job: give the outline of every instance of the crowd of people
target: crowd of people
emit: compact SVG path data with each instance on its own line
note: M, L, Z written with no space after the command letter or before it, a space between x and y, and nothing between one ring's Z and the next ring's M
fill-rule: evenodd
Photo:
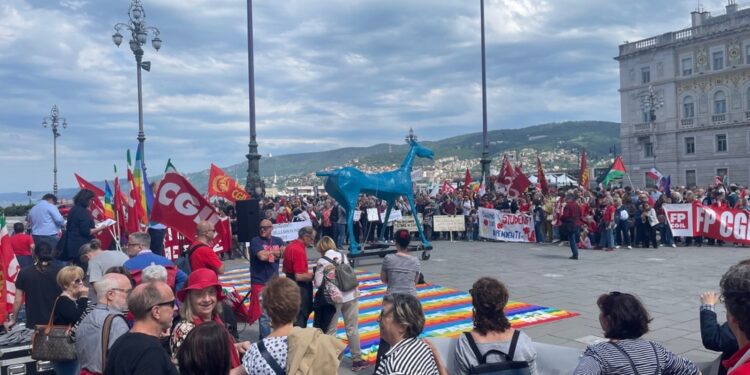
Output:
M13 311L5 325L8 329L21 320L28 327L46 324L69 325L75 341L77 360L53 362L57 374L330 374L338 372L345 346L334 336L339 313L343 319L354 372L373 366L374 374L471 374L517 366L530 374L538 374L536 351L530 336L510 326L504 312L510 293L501 281L488 277L479 278L469 291L473 307L473 329L459 337L454 356L456 369L446 369L445 360L430 341L420 338L425 324L425 315L415 287L422 281L421 262L408 251L412 235L405 229L387 231L398 251L384 257L379 277L387 287L378 321L381 335L376 362L370 364L362 355L359 336L359 289L345 252L340 250L346 242L342 209L329 199L304 197L262 201L266 219L260 221L259 234L249 244L251 296L248 323L258 322L258 341L240 341L233 323L234 315L217 276L225 271L222 260L212 251L213 227L208 221L196 224L196 236L187 252L189 275L161 253L152 252L152 239L146 231L129 234L125 251L101 249L101 243L93 237L97 230L87 210L94 194L84 189L74 199L81 210L66 222L54 208L55 196L47 195L29 213L30 238L23 225L14 225L13 247L24 247L18 257L30 256L18 276ZM663 228L663 203L699 200L706 204L748 205L733 185L728 194L718 189L710 191L676 188L669 197L628 188L594 192L576 189L546 197L538 191L513 200L492 192L481 197L454 193L418 196L416 210L423 215L426 230L431 226L431 214L464 215L468 223L475 221L478 206L536 215L537 241L569 241L575 260L582 237L609 250L619 246L657 246L656 233ZM643 304L633 294L612 292L599 296L600 324L608 342L590 346L583 354L574 374L698 374L697 366L659 344L642 338L652 320ZM721 351L728 373L750 375L750 261L735 264L721 279L721 294L707 293L701 296L701 330L706 348ZM300 228L297 239L288 243L273 235L273 224L306 219L314 225ZM664 246L703 244L703 238L674 238L662 232L660 240ZM720 296L727 306L727 323L719 326L713 308ZM363 195L360 208L384 208L375 200ZM306 249L315 248L320 255L311 270ZM461 237L469 241L476 239L473 223ZM399 200L397 208L410 215L409 205ZM362 224L360 235L367 241L368 232ZM66 229L62 239L55 235L64 225ZM427 232L430 239L442 236L438 233ZM306 327L314 311L313 327Z

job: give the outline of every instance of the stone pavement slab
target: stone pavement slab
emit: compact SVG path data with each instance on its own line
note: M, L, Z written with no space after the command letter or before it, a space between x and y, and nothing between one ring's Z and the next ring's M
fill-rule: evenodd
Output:
M710 290L717 290L720 277L731 265L750 257L750 249L729 246L719 247L688 247L649 249L620 249L610 252L591 250L580 250L580 261L569 260L570 250L567 246L486 242L437 241L429 261L422 261L422 269L427 282L461 290L468 290L476 279L483 276L495 277L506 284L513 300L563 309L579 313L577 317L525 328L525 332L540 342L584 349L587 345L576 340L588 336L602 336L596 303L597 296L612 291L628 292L639 296L654 319L647 337L663 344L668 348L695 361L713 360L719 354L704 349L700 340L698 321L699 293ZM358 267L373 272L380 272L381 257L361 258ZM257 327L246 328L244 336L257 338ZM339 374L351 374L350 363L346 359ZM720 320L724 315L723 306L716 306ZM310 249L309 257L314 258L318 255ZM359 374L371 374L370 370Z

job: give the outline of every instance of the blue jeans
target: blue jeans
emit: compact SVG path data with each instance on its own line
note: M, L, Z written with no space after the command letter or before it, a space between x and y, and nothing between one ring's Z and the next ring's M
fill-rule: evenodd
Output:
M545 242L544 233L542 229L542 223L540 222L535 222L534 225L535 234L537 243L541 243Z
M609 228L609 225L602 230L599 245L600 247L613 248L614 246L614 236L613 229Z
M660 225L660 229L661 239L663 244L668 246L672 246L674 243L674 239L672 234L671 229L668 224L664 223L663 223L661 224Z
M627 221L628 220L624 220L619 222L616 227L617 239L620 240L618 244L622 246L630 246L631 244L629 233L629 225Z
M574 257L578 257L577 240L578 242L580 228L576 227L574 231L571 231L573 232L569 234L569 241L570 247L572 254Z
M336 223L336 244L339 248L343 248L344 245L346 241L346 235L347 229L346 224L344 224Z
M258 320L259 324L259 340L261 340L266 337L270 335L271 331L270 323L270 319L266 312L266 311L263 307L262 310L262 314Z
M54 369L57 375L77 375L79 372L79 363L76 359L72 361L56 362L51 362L52 366Z

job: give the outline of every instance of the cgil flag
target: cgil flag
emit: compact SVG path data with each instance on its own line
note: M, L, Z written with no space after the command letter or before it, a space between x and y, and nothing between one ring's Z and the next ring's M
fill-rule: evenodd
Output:
M219 196L234 202L238 200L245 200L250 199L250 195L240 186L237 183L235 179L228 175L220 168L212 163L210 170L210 174L208 184L208 196Z
M513 183L515 172L513 168L507 158L507 155L504 155L498 177L497 182L500 186L500 191L506 193L508 192L510 188Z
M615 160L614 162L605 176L602 183L606 188L609 183L613 180L621 178L626 172L625 166L620 156L616 156Z

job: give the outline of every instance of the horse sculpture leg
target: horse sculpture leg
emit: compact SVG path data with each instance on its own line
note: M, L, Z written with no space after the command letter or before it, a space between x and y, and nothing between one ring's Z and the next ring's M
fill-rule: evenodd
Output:
M383 218L383 222L381 228L380 235L379 233L379 238L380 242L385 240L384 236L386 231L387 231L388 225L388 221L392 208L393 204L392 200L389 199L387 204L387 209L384 217Z
M347 211L347 226L349 233L349 241L350 245L349 248L350 254L357 255L360 251L356 233L354 232L353 221L354 212L356 208L357 196L355 195L353 200L348 196L349 208Z
M412 213L423 245L426 250L432 249L430 242L426 238L423 232L422 226L419 220L418 215L414 201L413 194L408 194L407 199L411 208Z

